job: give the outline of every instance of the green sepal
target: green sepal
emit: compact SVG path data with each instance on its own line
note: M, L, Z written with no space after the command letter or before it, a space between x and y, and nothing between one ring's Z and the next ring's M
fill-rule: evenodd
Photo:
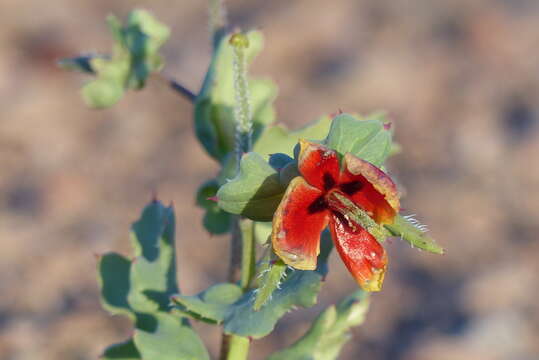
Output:
M425 233L424 229L422 229L408 219L400 215L397 215L393 224L385 225L385 227L391 234L391 235L400 237L409 243L413 247L437 254L444 254L444 249L440 246L430 237Z
M286 188L279 180L279 174L259 155L253 152L244 155L241 160L239 174L233 179L221 187L217 193L218 203L221 208L230 213L244 216L255 221L271 221L276 208L280 202Z
M161 312L154 314L155 328L150 331L139 329L135 330L133 338L135 344L143 359L178 360L210 360L209 355L201 340L196 334L188 325L186 320L171 314Z
M255 300L253 306L253 310L258 311L266 304L274 292L279 286L286 275L287 265L281 260L274 255L267 259L266 263L262 264L259 270L258 281L259 285L255 293Z
M229 232L231 228L232 220L231 215L220 208L216 201L209 200L209 198L216 196L219 186L217 179L211 179L202 184L197 191L196 200L197 205L205 210L203 221L204 228L211 234L223 234Z
M224 319L225 314L229 306L237 301L243 293L241 287L235 284L227 283L223 283L212 286L206 290L194 296L188 296L179 294L175 295L171 298L176 305L175 309L179 312L192 317L198 320L210 323L221 323Z
M235 121L234 108L236 101L234 94L233 59L233 50L229 43L230 34L221 38L213 54L212 59L201 89L196 99L194 113L196 134L199 140L210 156L223 163L225 159L235 148ZM249 79L249 91L251 104L253 127L253 144L257 140L265 127L275 121L275 112L273 108L273 102L277 94L277 87L273 82L267 79ZM247 61L249 64L263 48L263 37L261 33L256 31L251 31L246 34L249 40L249 47L244 50Z
M139 352L134 343L133 339L128 339L127 341L109 346L100 357L101 360L138 360L142 358Z
M382 166L385 161L390 154L392 147L392 132L384 123L383 115L379 114L374 114L365 118L361 118L348 114L340 114L333 119L330 130L324 143L327 147L335 150L342 156L348 152L379 167Z
M331 208L337 211L345 217L352 228L358 224L366 230L380 242L383 242L390 234L383 226L378 224L362 209L353 202L346 196L338 192L331 192L328 198L328 202Z
M81 90L83 98L88 106L96 108L103 108L111 106L120 100L126 90L131 89L137 90L142 88L150 74L160 70L164 63L158 51L168 38L170 33L169 28L160 23L150 14L143 10L138 9L130 12L125 26L112 14L106 19L114 41L113 49L110 56L104 55L91 55L59 60L59 65L64 68L95 74L96 78L85 85Z
M343 300L337 306L333 305L329 307L321 313L313 323L311 327L303 337L290 346L271 355L267 360L333 360L337 358L344 344L351 338L350 329L363 323L369 306L368 293L359 290L354 293Z

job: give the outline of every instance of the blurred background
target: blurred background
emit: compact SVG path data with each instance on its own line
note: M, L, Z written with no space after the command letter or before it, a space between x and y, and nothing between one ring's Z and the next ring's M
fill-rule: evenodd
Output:
M365 113L382 109L388 112L404 151L390 160L389 169L406 191L403 206L431 228L431 234L448 250L444 257L417 252L398 239L387 245L391 264L383 292L374 295L368 319L345 348L340 359L399 360L455 359L494 360L531 360L539 358L539 97L539 2L535 0L395 0L391 1L299 0L229 0L229 21L244 28L260 28L266 36L266 48L251 69L252 74L272 77L281 89L276 105L279 121L293 128L338 110ZM55 68L55 60L88 51L108 51L111 43L104 17L111 12L123 17L134 7L143 6L172 28L172 37L163 50L167 63L164 73L198 91L210 54L206 1L57 0L53 2L2 0L0 6L0 358L4 360L96 359L106 345L126 339L132 326L124 319L108 316L99 306L94 254L110 250L129 252L128 229L155 190L162 201L176 203L180 286L185 294L193 294L224 278L228 239L209 236L201 226L202 211L194 206L194 194L200 182L213 176L218 168L194 139L190 103L153 79L143 92L130 92L117 106L101 111L86 109L77 91L88 78ZM335 254L317 307L288 314L278 325L276 333L253 344L252 359L259 359L299 338L319 311L357 287ZM194 324L215 356L220 334L212 327Z

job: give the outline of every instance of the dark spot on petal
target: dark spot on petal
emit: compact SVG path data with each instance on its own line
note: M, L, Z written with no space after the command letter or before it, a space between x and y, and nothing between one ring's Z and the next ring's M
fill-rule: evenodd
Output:
M363 186L363 184L359 181L352 181L354 182L345 183L340 186L341 191L348 195L352 195L361 190Z
M323 195L319 197L310 204L308 208L308 214L312 214L323 211L323 210L327 209L328 206L326 201Z
M324 173L323 177L324 187L325 191L329 190L334 187L336 183L332 176L328 173Z

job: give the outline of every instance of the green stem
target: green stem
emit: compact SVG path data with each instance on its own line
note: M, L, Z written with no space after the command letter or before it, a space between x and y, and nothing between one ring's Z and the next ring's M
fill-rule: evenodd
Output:
M236 335L232 335L231 338L229 351L226 360L244 360L248 358L249 347L250 345L250 341L248 338L242 337Z
M252 146L252 127L251 108L247 75L247 66L245 50L249 47L249 41L246 35L238 32L232 35L229 42L233 49L234 59L234 86L236 102L235 107L236 133L236 155L238 171L240 161L243 154L250 151Z
M240 227L242 235L242 255L241 274L240 285L245 292L248 289L253 277L255 273L255 248L254 225L253 221L246 219L240 221Z

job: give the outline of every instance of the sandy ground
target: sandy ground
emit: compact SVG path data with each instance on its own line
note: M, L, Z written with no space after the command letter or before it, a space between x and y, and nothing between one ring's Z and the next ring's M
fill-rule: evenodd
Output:
M369 317L344 350L341 359L398 360L530 360L539 358L539 219L539 2L534 0L370 1L282 0L230 1L230 21L245 28L259 28L265 33L268 45L251 72L273 77L281 89L276 105L279 121L294 128L338 109L364 113L385 108L393 122L403 152L391 160L389 169L406 191L404 207L429 226L433 236L448 249L443 257L417 252L398 239L389 244L390 268L383 292L375 295ZM201 228L201 211L192 206L198 183L214 175L218 167L199 147L193 135L190 104L155 80L143 92L131 93L110 110L87 110L77 92L86 77L56 69L54 60L86 51L108 50L110 44L103 18L110 12L123 16L134 6L144 6L172 28L172 38L163 49L167 64L164 72L195 90L200 86L210 52L204 1L36 1L0 0L0 359L7 360L95 359L106 345L126 338L131 330L126 320L109 317L99 306L94 254L109 250L128 251L128 228L155 189L164 202L175 202L178 221L179 275L182 292L192 294L223 278L227 238L211 237ZM273 350L294 341L322 308L356 287L336 255L322 292L320 305L285 316L275 334L253 344L253 359L262 359ZM219 334L214 328L197 324L196 328L215 355Z

